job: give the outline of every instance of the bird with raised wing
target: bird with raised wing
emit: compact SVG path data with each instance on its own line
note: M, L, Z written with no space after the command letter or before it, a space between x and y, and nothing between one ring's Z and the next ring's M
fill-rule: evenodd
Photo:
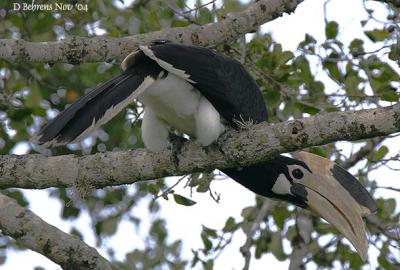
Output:
M247 121L258 123L267 120L267 110L261 93L255 81L238 61L227 58L207 48L177 44L159 39L148 45L143 45L126 57L122 64L123 73L94 88L45 125L31 141L47 147L61 145L82 140L95 129L109 121L126 107L137 99L145 105L141 129L144 145L155 153L169 147L169 132L171 128L178 130L188 135L204 146L212 144L228 128L239 128L240 122ZM228 176L257 194L267 197L283 200L313 211L331 224L349 240L363 259L366 260L368 251L367 235L362 217L376 211L375 203L366 189L348 172L330 160L305 152L298 152L292 158L280 155L270 160L246 167L221 170Z

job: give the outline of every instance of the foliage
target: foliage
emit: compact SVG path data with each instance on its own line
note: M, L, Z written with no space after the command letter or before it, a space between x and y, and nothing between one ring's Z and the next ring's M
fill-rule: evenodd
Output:
M374 44L376 51L366 50L366 41L356 38L347 44L341 41L341 25L334 21L327 21L325 28L326 39L321 43L307 33L295 52L285 50L268 34L257 32L249 43L239 42L215 48L220 52L241 61L255 78L261 89L268 107L269 121L274 122L337 110L348 110L379 106L399 100L400 77L398 71L400 62L399 9L392 4L381 3L387 10L387 19L381 23L374 19L374 9L367 9L370 18L361 22L365 30L365 36ZM0 68L0 154L12 153L22 145L28 148L27 152L54 155L73 153L81 155L102 151L143 147L140 130L142 108L140 104L133 104L110 123L79 144L44 150L28 143L30 136L46 121L53 117L93 86L119 73L118 62L74 65L55 63L42 64L28 63L20 64L2 61ZM163 201L172 198L178 204L190 206L197 202L173 191L176 185L169 186L161 180L138 184L133 188L123 187L107 188L95 191L83 198L68 190L56 189L50 191L51 196L58 199L63 206L60 218L73 222L85 211L90 215L98 246L102 246L104 239L111 237L118 231L120 222L126 219L138 228L145 218L132 215L138 204L145 204L149 213L150 227L142 249L132 244L132 250L126 254L125 260L116 262L124 269L181 269L187 267L212 268L219 255L239 232L247 232L262 205L262 198L256 198L254 206L243 208L240 220L227 216L225 225L221 228L208 228L204 225L199 236L204 246L198 250L192 250L192 258L182 258L182 240L170 239L166 223L161 214ZM11 3L0 3L0 37L5 38L20 38L32 41L58 40L70 36L93 36L104 31L109 37L119 37L160 30L164 28L186 26L191 23L204 24L220 20L229 12L244 9L240 1L225 1L223 6L214 3L192 10L187 9L184 1L158 1L138 0L128 7L122 8L120 2L98 1L85 1L89 10L85 16L77 11L55 13L51 15L45 12L9 12ZM291 254L283 247L283 241L295 243L298 235L295 219L296 209L284 203L274 204L252 240L256 259L269 252L279 260L287 260ZM346 268L360 269L364 264L335 231L320 219L312 217L314 232L309 247L310 252L305 260L327 268L339 264ZM398 269L400 263L394 254L399 252L399 244L382 228L369 222L368 227L372 234L370 242L380 250L378 261L383 269ZM389 156L389 148L381 143L369 153L367 162L359 167L358 176L373 194L380 184L370 177L370 173L399 156ZM219 175L215 172L208 174L195 174L182 179L190 192L209 193L211 199L218 201L220 196L210 189L210 184ZM400 222L400 214L393 198L376 198L379 209L377 216L390 226ZM334 144L309 149L314 153L341 161L347 159ZM24 207L30 202L19 189L1 191L14 198ZM8 238L1 237L1 249L19 246ZM108 247L109 257L116 261L114 254L118 246ZM73 227L72 233L82 238L82 233L78 227ZM8 253L1 251L0 263L4 263ZM328 236L328 244L321 244Z

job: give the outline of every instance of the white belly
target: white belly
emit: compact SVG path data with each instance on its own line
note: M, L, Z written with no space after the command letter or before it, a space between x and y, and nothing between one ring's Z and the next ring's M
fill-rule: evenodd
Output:
M149 107L156 113L158 117L166 122L171 126L189 135L194 136L196 133L195 116L198 110L201 96L198 90L195 89L191 84L180 78L170 73L165 79L156 81L138 98L144 105Z
M196 138L203 145L207 145L215 141L218 137L225 129L221 122L220 115L206 98L202 96L200 92L189 83L183 79L173 74L169 73L166 78L157 80L139 96L139 100L147 107L149 107L156 116L170 126L180 131ZM145 134L151 134L151 131L147 130ZM154 128L154 124L146 125ZM156 136L149 135L151 138ZM142 130L144 125L142 123ZM153 130L159 130L158 128Z

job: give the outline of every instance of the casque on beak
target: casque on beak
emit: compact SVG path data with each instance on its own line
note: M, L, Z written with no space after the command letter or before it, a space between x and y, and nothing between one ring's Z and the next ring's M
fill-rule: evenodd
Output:
M299 196L305 197L305 202L310 209L330 223L350 241L360 256L365 261L368 257L368 243L366 231L362 217L376 211L376 207L372 198L366 189L348 172L333 162L329 160L316 155L305 152L292 153L294 157L303 161L310 169L312 173L308 173L301 179L295 182L306 189L306 195L300 193ZM292 189L292 192L296 193L296 189Z

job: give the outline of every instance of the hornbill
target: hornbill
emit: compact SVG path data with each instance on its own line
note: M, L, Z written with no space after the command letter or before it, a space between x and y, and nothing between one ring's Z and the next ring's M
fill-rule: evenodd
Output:
M193 137L203 146L211 145L228 128L239 128L240 122L247 121L258 123L267 120L267 110L261 93L256 83L245 69L238 61L226 58L210 49L173 43L165 40L157 40L146 46L141 46L126 57L122 64L123 73L96 87L67 108L40 130L33 139L36 144L47 146L55 146L80 141L101 125L107 122L127 106L137 99L145 105L141 129L143 142L148 149L155 152L169 147L169 129L173 128ZM257 194L267 197L283 200L313 211L330 223L350 241L363 259L367 258L368 243L362 216L374 212L376 207L369 193L350 173L329 160L306 152L299 152L295 159L280 155L270 160L246 167L222 169L225 174Z

